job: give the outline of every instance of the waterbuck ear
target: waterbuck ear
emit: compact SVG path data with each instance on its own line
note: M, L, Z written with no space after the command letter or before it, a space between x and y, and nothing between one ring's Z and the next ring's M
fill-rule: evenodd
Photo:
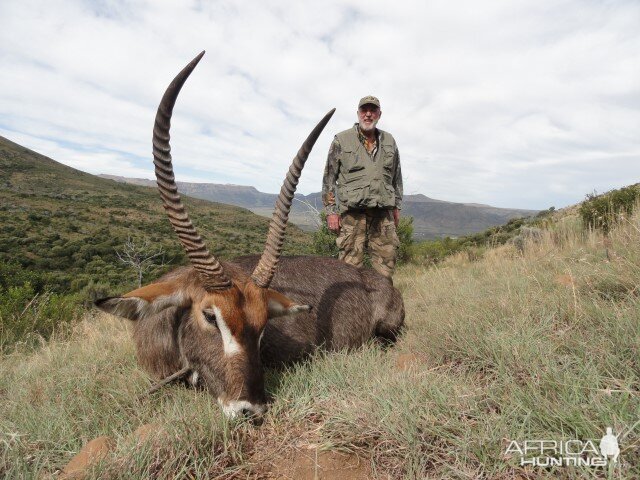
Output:
M268 309L268 318L270 319L292 314L308 312L313 308L309 305L302 305L296 303L284 295L274 290L267 289Z
M159 282L142 287L119 297L111 297L100 299L95 302L95 306L100 309L111 314L129 319L134 321L147 316L155 314L162 310L172 306L188 307L191 302L190 298L186 295L182 289L178 288L175 284L167 282Z

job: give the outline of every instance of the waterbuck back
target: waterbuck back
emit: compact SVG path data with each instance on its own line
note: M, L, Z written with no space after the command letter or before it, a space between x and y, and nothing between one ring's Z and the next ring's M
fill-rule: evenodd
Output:
M263 361L270 365L285 363L301 358L318 347L329 350L336 350L356 347L375 337L388 341L394 341L404 325L404 305L401 294L388 279L371 269L359 269L334 258L314 256L282 256L270 287L300 304L307 304L313 307L310 312L276 318L269 321L265 329L260 349ZM234 259L233 265L225 264L229 271L238 267L244 272L251 272L258 260L259 256L247 256Z

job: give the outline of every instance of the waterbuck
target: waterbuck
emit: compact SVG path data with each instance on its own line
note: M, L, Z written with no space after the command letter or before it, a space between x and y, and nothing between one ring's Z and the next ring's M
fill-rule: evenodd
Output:
M167 89L158 108L153 133L153 154L158 187L169 219L191 262L191 266L178 268L153 283L120 296L97 300L96 306L105 311L134 321L133 335L140 365L152 376L159 379L184 375L191 383L202 386L216 396L227 416L248 415L260 417L266 410L263 364L276 365L300 359L317 348L332 350L356 347L376 336L389 340L394 340L404 322L404 305L401 295L388 279L370 269L359 269L332 258L311 256L280 257L284 235L293 196L304 164L316 140L335 111L331 110L313 130L292 162L278 198L262 256L241 257L229 262L220 262L210 253L189 219L177 191L171 160L169 140L170 119L177 96L185 81L203 56L203 51L178 74Z

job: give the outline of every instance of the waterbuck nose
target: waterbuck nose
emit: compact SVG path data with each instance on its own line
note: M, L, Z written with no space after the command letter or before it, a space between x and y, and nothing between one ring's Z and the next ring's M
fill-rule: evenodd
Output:
M243 400L235 400L224 402L219 398L219 401L225 414L230 418L238 418L251 419L255 424L257 418L262 424L262 418L268 407L262 403L253 403Z

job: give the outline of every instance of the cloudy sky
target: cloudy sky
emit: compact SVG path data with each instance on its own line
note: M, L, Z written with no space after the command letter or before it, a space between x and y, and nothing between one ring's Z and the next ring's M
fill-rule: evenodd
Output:
M640 2L608 0L364 1L356 0L304 1L48 0L0 0L0 135L86 172L153 178L150 140L155 108L172 77L201 50L208 52L183 89L174 112L171 143L178 180L252 185L264 192L277 192L293 155L310 130L331 107L338 110L310 156L298 190L304 194L319 191L327 151L333 135L353 125L358 98L371 93L381 99L383 115L378 127L392 132L399 144L406 191L449 201L484 203L504 207L535 208L562 207L579 201L593 189L600 192L640 181Z

